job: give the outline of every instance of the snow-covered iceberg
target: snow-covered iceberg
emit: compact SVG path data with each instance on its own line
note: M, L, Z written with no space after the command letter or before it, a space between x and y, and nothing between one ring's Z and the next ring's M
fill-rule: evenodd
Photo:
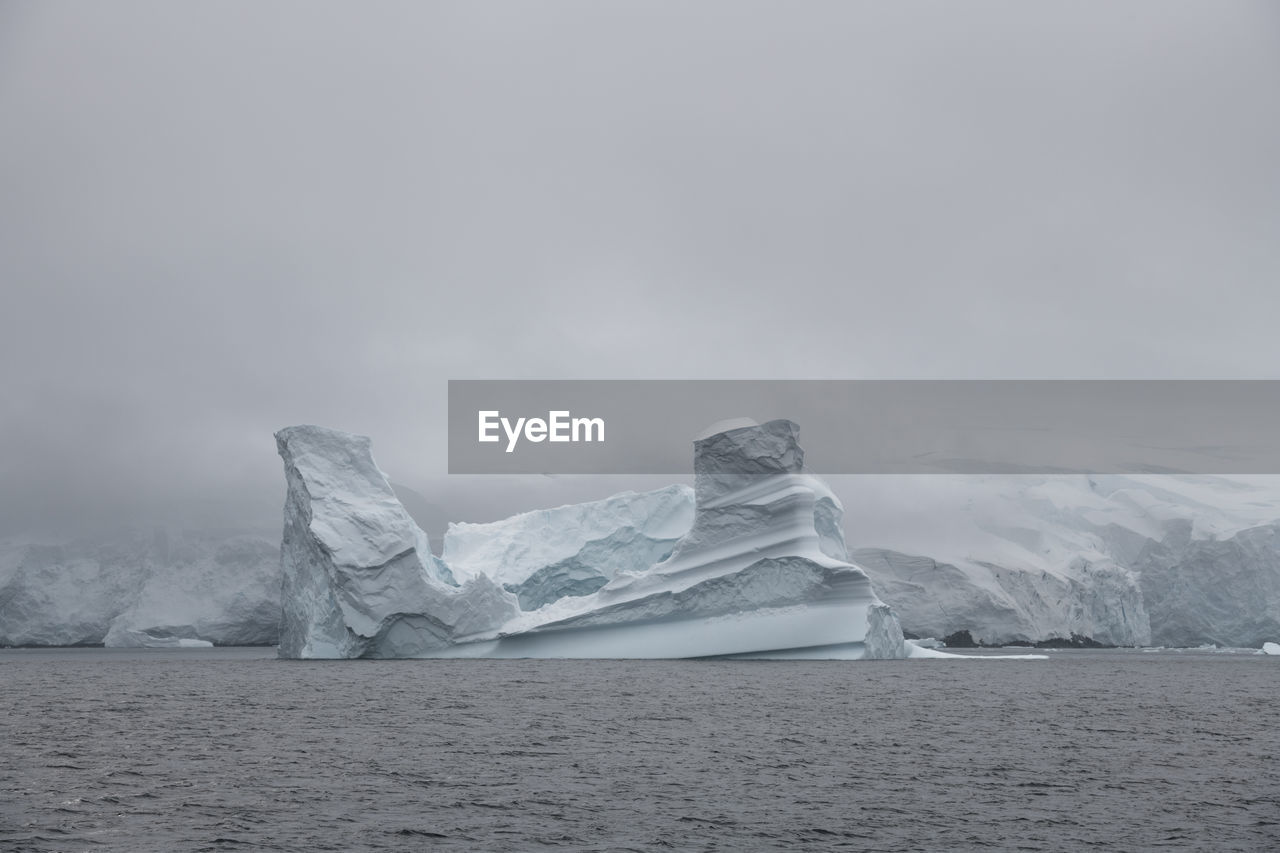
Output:
M443 539L442 558L456 579L463 580L485 575L517 595L522 610L536 610L563 597L590 595L621 573L640 572L667 558L678 540L688 532L694 517L694 491L685 485L674 485L646 493L626 492L602 500L528 512L492 523L451 523Z
M484 543L460 528L447 552L459 560L457 569L431 556L424 533L412 522L370 455L368 438L316 427L289 427L276 435L288 483L282 558L284 582L280 653L282 657L607 657L651 658L715 656L834 658L905 657L911 654L895 616L875 595L865 572L848 561L840 528L841 507L833 492L805 469L796 424L784 420L729 426L696 440L693 524L663 561L648 567L638 558L679 528L688 495L679 491L620 496L593 508L561 508L564 517L589 519L581 544L567 541L563 530L538 530L537 515L501 523ZM518 598L485 570L518 588L548 566L561 566L599 538L634 551L624 559L599 561L590 568L613 577L593 593L579 595L581 578L563 572L521 610ZM618 523L626 505L661 508L657 520L634 518L639 526ZM548 537L522 551L513 542ZM629 525L643 537L614 535Z
M459 586L443 562L431 554L426 534L415 524L372 459L369 438L314 426L295 426L276 433L278 450L284 461L287 489L281 558L282 596L279 655L287 658L407 657L429 655L475 633L495 630L518 612L516 597L482 574Z

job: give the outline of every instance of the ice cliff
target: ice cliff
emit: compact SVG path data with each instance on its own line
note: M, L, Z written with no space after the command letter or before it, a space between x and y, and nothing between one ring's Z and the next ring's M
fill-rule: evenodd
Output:
M695 441L692 525L664 560L650 567L648 557L666 549L688 518L688 491L677 488L517 517L484 529L455 526L445 554L457 561L457 571L430 556L425 536L407 515L373 461L366 438L315 427L291 427L276 434L288 481L282 559L284 582L280 653L285 657L904 657L908 652L895 616L875 595L866 574L846 559L840 528L840 501L805 469L796 425L788 421L729 426ZM582 555L591 548L625 553L589 562ZM581 530L571 535L553 522L581 522ZM500 582L526 593L527 609ZM597 586L600 577L607 582L585 595L582 582Z
M1275 478L1226 478L1162 475L880 477L850 482L843 492L856 520L849 532L855 560L869 572L878 591L900 616L904 628L922 636L942 636L965 629L982 642L1034 641L1077 634L1105 644L1191 646L1204 643L1253 648L1280 634L1280 505Z
M113 646L177 645L182 641L236 645L274 644L277 640L279 616L279 545L275 536L249 531L160 530L147 534L128 532L54 540L46 538L12 538L0 541L0 645L75 645L104 643Z
M517 612L516 597L482 574L459 586L443 562L431 554L426 534L414 523L373 461L368 438L312 425L286 428L276 434L278 450L284 461L287 489L281 557L282 601L279 650L283 658L405 657L425 654L450 645L469 634L494 630Z

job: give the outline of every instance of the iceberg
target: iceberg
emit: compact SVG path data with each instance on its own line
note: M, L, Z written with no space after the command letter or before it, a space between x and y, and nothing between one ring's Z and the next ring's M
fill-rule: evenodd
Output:
M413 521L371 456L369 438L315 426L295 426L276 433L278 451L284 461L287 489L281 556L282 587L279 655L286 658L388 658L425 656L471 634L495 629L519 611L516 597L482 574L459 586L444 562L432 555L426 534Z
M1261 652L1268 655L1275 655L1280 656L1280 643L1270 642L1265 642L1261 648Z
M472 579L484 574L516 595L522 610L535 610L567 596L583 596L594 592L622 573L640 572L669 557L677 541L691 528L694 512L694 491L686 485L675 485L645 493L625 492L603 500L529 512L491 523L450 523L443 540L442 558L456 579Z
M426 535L412 522L371 456L369 438L313 426L288 427L276 434L288 485L282 553L283 591L280 654L284 658L455 657L672 658L680 657L905 658L923 650L907 646L895 614L876 596L866 573L847 559L841 526L841 503L823 482L806 469L794 422L732 423L695 440L692 524L673 544L667 542L688 520L688 493L677 488L509 519L485 529L454 525L446 551L456 564L431 556ZM585 519L585 528L574 535L540 521ZM649 566L645 557L671 544L669 556ZM581 595L583 579L595 584L605 579L598 589ZM594 542L603 559L581 557ZM540 573L546 587L525 586ZM520 595L505 586L530 593L522 609ZM624 554L604 554L612 543Z

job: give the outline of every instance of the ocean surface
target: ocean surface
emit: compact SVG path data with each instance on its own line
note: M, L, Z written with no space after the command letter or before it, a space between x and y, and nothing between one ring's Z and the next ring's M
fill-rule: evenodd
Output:
M1280 850L1280 657L1206 652L1052 651L1048 661L754 662L682 661L511 661L285 662L258 648L200 650L0 650L0 851L709 850Z

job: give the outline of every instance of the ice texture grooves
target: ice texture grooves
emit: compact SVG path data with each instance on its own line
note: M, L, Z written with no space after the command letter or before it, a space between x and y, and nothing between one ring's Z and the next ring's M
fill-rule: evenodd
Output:
M444 537L442 557L456 578L471 578L484 574L518 595L523 610L535 610L562 597L591 594L622 572L644 571L666 557L693 522L694 490L680 484L644 493L626 492L601 500L523 513L503 520L487 523L451 523Z
M833 646L842 648L841 657L902 657L906 654L897 620L876 597L865 573L845 559L839 531L840 505L826 485L806 471L796 424L780 419L761 425L740 423L694 441L695 509L692 528L675 546L670 557L647 571L621 574L589 599L565 600L544 608L537 621L525 614L489 653L558 656L680 657L759 653L813 648L815 657L828 657ZM867 643L873 619L878 630Z
M277 445L285 467L287 490L281 558L283 576L280 656L294 658L408 657L450 644L457 635L493 629L516 611L515 598L482 575L457 586L443 563L431 554L426 534L411 520L371 456L369 438L320 427L299 425L277 432Z
M1194 646L1204 643L1251 648L1280 635L1280 479L1199 477L1164 475L884 477L852 482L842 493L853 508L848 533L855 560L869 572L878 592L898 613L905 629L922 636L943 636L964 629L983 642L1032 641L1075 634L1118 645Z
M896 618L875 595L865 572L848 561L840 528L841 507L831 490L805 470L796 424L782 420L713 432L694 443L695 489L676 487L643 494L625 493L601 502L527 514L490 525L454 525L441 562L429 556L425 535L413 524L371 458L368 438L315 427L292 427L277 434L288 483L283 554L282 657L588 657L639 658L700 657L814 649L816 657L905 657L908 653Z

